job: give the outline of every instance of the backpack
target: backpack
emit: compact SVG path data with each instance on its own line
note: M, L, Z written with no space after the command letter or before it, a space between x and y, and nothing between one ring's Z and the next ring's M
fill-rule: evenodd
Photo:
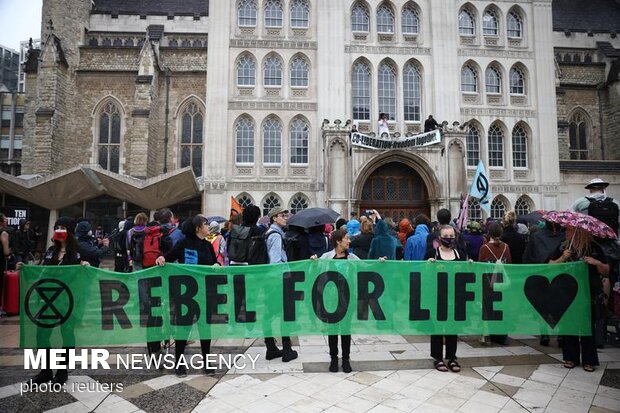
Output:
M247 262L248 253L251 241L250 233L251 227L233 224L228 240L227 246L228 258L233 261L240 262Z
M174 227L167 229L165 229L160 226L145 227L142 254L142 267L147 268L155 266L157 257L164 255L172 249L172 240L170 236L175 229Z
M142 263L143 259L143 254L144 242L146 234L146 230L139 231L131 230L131 235L128 248L130 251L131 257L133 261Z
M326 235L320 234L315 234L314 236L312 235L309 236L309 240L310 254L312 255L316 255L320 257L329 250L329 241Z
M216 257L216 261L222 266L224 265L225 261L224 251L225 249L224 247L225 245L223 236L219 235L216 236L216 237L211 240L209 240L211 243L213 247Z
M588 209L588 214L606 224L618 235L618 224L619 212L618 205L613 202L613 198L608 197L603 200L597 200L593 198L586 197L590 202Z
M249 247L247 261L249 265L269 264L270 260L267 245L267 240L272 234L276 234L282 238L283 246L283 250L287 251L286 250L285 243L283 238L280 233L271 230L262 235L251 237L250 245Z

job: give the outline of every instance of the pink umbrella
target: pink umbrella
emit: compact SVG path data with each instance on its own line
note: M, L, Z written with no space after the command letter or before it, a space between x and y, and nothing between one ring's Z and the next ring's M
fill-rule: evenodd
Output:
M582 229L590 233L595 237L615 239L618 237L615 233L608 225L593 217L579 212L563 211L550 211L541 217L545 220L556 223L563 227L570 227Z

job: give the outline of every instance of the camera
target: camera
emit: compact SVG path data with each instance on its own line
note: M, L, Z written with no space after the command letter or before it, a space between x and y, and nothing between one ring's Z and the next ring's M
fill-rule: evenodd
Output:
M373 213L373 210L370 210L368 209L364 211L364 213L366 216L370 216L373 215L374 211Z

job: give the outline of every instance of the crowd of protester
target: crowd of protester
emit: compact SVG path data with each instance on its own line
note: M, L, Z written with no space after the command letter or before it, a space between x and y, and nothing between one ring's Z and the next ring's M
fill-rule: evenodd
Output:
M412 221L405 218L396 223L389 217L382 217L377 210L365 210L359 218L354 212L348 221L340 217L335 223L306 228L288 224L289 211L276 207L262 220L260 208L251 204L240 214L225 222L210 221L200 214L180 222L169 208L158 211L151 222L143 212L123 220L110 237L98 238L87 220L78 220L62 217L56 222L52 245L45 254L43 265L62 265L80 263L97 267L109 247L114 252L114 271L131 272L170 262L205 265L248 265L287 262L310 259L384 260L472 261L505 264L551 264L580 260L588 263L590 290L592 301L592 335L557 337L563 352L565 368L581 365L589 373L598 365L597 348L605 345L605 333L596 334L602 323L604 331L611 306L611 287L617 278L618 264L602 250L599 240L586 231L563 227L541 219L536 222L520 223L515 211L507 211L501 220L469 221L463 229L458 227L449 210L440 208L433 221L424 214L417 215ZM431 356L437 370L458 372L457 335L432 335L431 340ZM265 340L267 360L281 358L284 363L298 358L290 337L281 337L282 348L278 347L276 338L268 336ZM339 371L339 336L331 334L328 338L330 359L329 372ZM342 371L352 372L350 361L351 335L340 335ZM65 383L68 373L64 368L53 377L50 370L43 371L35 378L35 382L53 381ZM594 197L585 197L594 205L607 183L595 179L586 187ZM253 251L247 246L248 240L259 237L264 243L264 253ZM507 344L508 336L480 337L483 343ZM156 355L162 351L162 342L155 340L147 343L148 353ZM187 340L176 339L176 358L185 351ZM200 340L202 355L210 352L210 340ZM575 207L587 213L589 207L579 200ZM178 376L187 375L186 368L180 367L175 371ZM541 336L540 345L550 345L549 337ZM0 238L6 256L7 243L2 232ZM617 206L614 231L618 231ZM155 249L151 246L155 238L157 242ZM206 374L214 374L208 368Z

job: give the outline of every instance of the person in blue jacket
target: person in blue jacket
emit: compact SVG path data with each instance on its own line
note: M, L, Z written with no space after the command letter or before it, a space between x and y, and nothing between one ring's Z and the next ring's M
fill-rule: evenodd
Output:
M426 255L427 239L429 232L430 220L426 215L420 214L415 218L414 223L415 228L414 235L408 238L405 247L404 260L424 260Z

